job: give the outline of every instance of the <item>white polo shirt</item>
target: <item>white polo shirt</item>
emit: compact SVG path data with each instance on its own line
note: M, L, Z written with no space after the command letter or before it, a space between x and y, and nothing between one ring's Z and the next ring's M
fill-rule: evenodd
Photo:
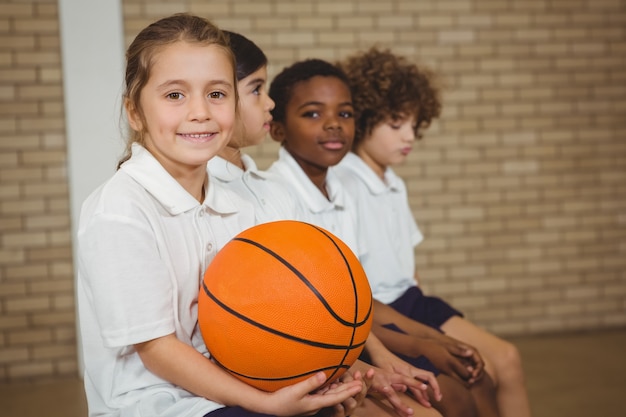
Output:
M279 151L279 158L270 167L268 171L275 174L277 179L283 182L290 191L298 200L302 208L302 216L299 220L314 224L329 231L346 243L359 258L367 254L368 250L365 240L359 234L356 216L350 207L356 204L345 190L341 183L335 175L333 166L328 169L326 180L326 188L329 195L328 200L312 182L288 151L281 147Z
M223 406L192 394L159 378L145 368L133 345L173 333L180 340L208 356L197 323L197 300L201 277L217 251L238 233L254 224L254 213L251 205L215 182L207 186L205 202L200 204L139 144L132 147L132 156L110 179L91 194L83 204L78 233L78 272L77 295L85 368L84 378L90 416L123 416L198 417Z
M403 180L395 174L391 168L387 168L383 180L359 157L351 152L339 163L335 171L344 186L357 202L360 233L364 236L369 252L361 260L368 277L374 298L384 303L392 303L410 287L416 285L414 251L415 246L422 241L423 237L416 223L408 202L406 187Z
M272 173L258 170L255 161L248 155L242 154L242 160L244 164L245 170L218 156L213 157L208 163L211 178L238 194L239 196L253 204L257 223L264 223L277 220L292 219L299 217L300 206L294 196L290 194L281 182L276 179Z

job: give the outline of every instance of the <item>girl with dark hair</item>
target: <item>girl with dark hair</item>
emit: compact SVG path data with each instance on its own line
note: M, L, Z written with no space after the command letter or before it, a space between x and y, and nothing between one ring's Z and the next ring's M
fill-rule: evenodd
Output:
M267 94L265 87L267 75L265 55L254 43L242 35L227 31L230 37L231 48L234 52L238 70L238 86L240 91L239 112L240 116L237 130L225 149L209 161L211 177L254 205L256 221L260 223L276 220L289 219L302 220L304 211L296 196L287 190L276 175L266 171L259 171L251 157L241 152L241 148L260 143L266 136L274 102ZM369 389L356 398L352 398L344 403L344 413L352 409L351 415L388 417L390 413L408 417L414 412L416 416L438 416L437 411L430 409L426 409L404 395L395 391L394 387L402 390L407 389L417 393L426 388L425 381L438 393L438 384L431 373L415 370L411 377L377 369L361 361L357 362L345 375L348 379L361 374ZM368 345L381 348L390 354L377 339L368 340ZM319 68L333 69L332 65L324 63ZM363 398L365 393L370 394L367 398Z

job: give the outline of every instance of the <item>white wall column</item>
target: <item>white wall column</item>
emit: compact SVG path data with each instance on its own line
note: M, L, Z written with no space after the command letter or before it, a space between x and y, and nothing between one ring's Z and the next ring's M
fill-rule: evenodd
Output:
M68 158L68 170L73 241L76 235L81 204L87 195L114 173L117 161L123 151L124 143L120 126L120 112L124 65L124 39L121 0L59 0L59 10ZM79 367L82 376L82 353L79 345ZM74 241L74 254L77 247ZM75 276L78 269L75 264Z

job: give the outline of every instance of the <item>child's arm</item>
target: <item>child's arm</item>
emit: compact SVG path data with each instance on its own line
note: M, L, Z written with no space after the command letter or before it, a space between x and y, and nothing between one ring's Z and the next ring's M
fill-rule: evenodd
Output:
M470 363L472 366L472 379L478 380L481 376L485 365L482 358L476 348L446 335L431 327L405 316L399 313L391 307L379 301L374 300L374 304L375 312L374 317L375 324L381 325L392 323L409 335L417 338L431 340L447 350L449 354L454 356L464 363ZM415 357L422 355L428 356L425 351L419 349L419 346L428 346L422 345L409 344L411 351L406 352L407 344L403 348L402 344L388 345L393 342L381 334L377 336L384 340L385 345L394 351L410 356ZM430 355L434 353L429 349ZM436 363L435 366L440 367Z
M359 380L343 383L322 392L311 394L325 382L324 374L320 373L306 380L271 393L261 391L238 380L227 373L190 346L183 343L172 334L136 345L134 346L146 367L156 375L195 394L228 406L240 406L251 411L280 416L288 416L304 414L312 414L323 408L334 406L359 393L363 383Z
M409 390L414 396L420 404L428 408L432 406L425 393L429 386L432 388L434 397L438 402L441 398L441 392L437 381L434 375L430 372L414 367L401 359L387 349L381 341L371 332L366 343L366 348L376 368L374 382L371 389L386 396L398 413L406 414L410 410L395 393L393 390L403 392Z
M409 318L399 313L390 306L375 300L375 322L372 330L390 350L412 357L425 356L445 374L456 377L466 383L473 383L481 377L484 369L484 362L476 349L464 343L450 337L430 327ZM392 323L405 332L404 334L385 328L381 325Z
M416 358L423 355L427 358L443 373L457 379L465 385L473 381L473 368L470 363L452 353L438 342L432 339L418 337L398 332L375 324L372 330L391 351L407 356Z

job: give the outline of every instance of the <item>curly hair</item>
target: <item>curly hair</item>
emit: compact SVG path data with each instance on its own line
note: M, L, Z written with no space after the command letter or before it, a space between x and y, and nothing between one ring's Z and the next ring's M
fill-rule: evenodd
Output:
M355 139L353 145L353 150L380 123L389 119L397 119L409 116L415 117L415 133L417 138L421 137L420 132L429 126L432 120L440 115L441 105L439 90L435 85L435 77L433 73L410 62L404 57L396 55L387 50L380 50L374 47L365 52L351 56L336 64L347 74L352 93L355 112Z
M294 86L299 83L310 79L316 76L335 77L342 81L350 88L349 80L344 72L335 65L320 59L308 59L294 63L290 67L286 67L272 80L269 90L269 96L275 102L275 106L271 113L274 121L285 122L285 113L286 107L292 95Z

